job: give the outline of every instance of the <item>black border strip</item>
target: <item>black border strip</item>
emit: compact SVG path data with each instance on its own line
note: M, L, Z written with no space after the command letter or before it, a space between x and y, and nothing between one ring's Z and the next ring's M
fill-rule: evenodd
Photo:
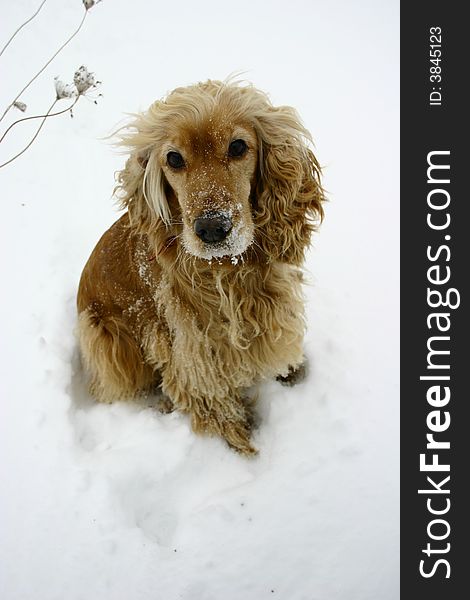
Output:
M470 453L465 441L470 438L468 413L469 395L465 382L469 352L466 308L468 293L470 228L466 208L470 203L466 182L470 167L470 152L466 144L469 128L468 109L464 112L469 67L465 58L465 49L470 38L463 13L464 3L431 1L401 4L401 372L401 598L450 600L465 597L467 573L470 573L466 533L468 522L463 513L469 501L463 489L470 476L467 463ZM420 456L423 452L429 465L435 453L440 464L449 464L450 471L420 471ZM432 309L430 302L439 304L439 296L434 294L429 302L428 288L440 291L444 300L450 288L449 304L461 303L457 309L441 306ZM450 449L426 449L426 434L435 434L433 439L450 443ZM427 175L428 161L450 166L450 170L434 169ZM441 81L430 79L432 67L440 66ZM451 219L446 229L433 229L426 221L430 213L431 222L439 226ZM420 376L449 376L449 380L420 380ZM428 202L445 205L449 196L449 205L441 210L430 208ZM432 37L431 27L440 28L440 42ZM450 401L438 403L444 396L446 386L450 389ZM441 50L440 61L431 63L434 50ZM449 350L449 354L429 354L428 342L432 350ZM451 274L447 283L430 283L430 278L441 280ZM429 507L436 511L449 510L441 515L429 513ZM433 313L444 313L447 317L429 317ZM419 489L431 490L436 493L418 493ZM446 336L450 339L429 340L433 337ZM422 569L429 577L420 574L420 563L423 559ZM442 427L444 431L434 432L430 428ZM428 532L443 539L434 541ZM427 393L431 386L439 386L432 392ZM443 154L428 155L438 150Z

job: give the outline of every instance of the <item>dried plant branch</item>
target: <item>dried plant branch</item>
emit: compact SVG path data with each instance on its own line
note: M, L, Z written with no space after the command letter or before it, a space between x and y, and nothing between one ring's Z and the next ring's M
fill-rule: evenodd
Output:
M1 122L5 116L28 87L32 84L54 59L70 42L74 37L78 34L82 27L88 12L88 10L85 6L85 11L80 23L77 29L73 33L60 47L53 55L45 64L36 74L23 88L6 109L0 119Z
M37 115L26 117L19 119L11 124L6 130L3 134L0 139L0 143L2 142L8 133L13 127L22 122L42 118L49 118L63 114L73 109L79 98L77 97L71 105L64 109L60 111L53 113L47 113L44 115Z
M14 156L0 165L0 169L8 165L26 152L37 138L47 119L51 117L60 115L70 111L72 117L72 109L81 97L87 97L87 93L101 84L96 80L95 75L82 65L74 73L73 83L66 83L57 77L55 79L55 99L45 114L35 115L18 119L9 125L0 138L0 144L14 127L23 122L37 119L41 119L39 126L28 144ZM84 23L88 11L102 0L82 0L85 11L77 28L65 41L44 65L23 88L16 97L6 109L0 118L0 122L12 107L16 107L24 113L26 106L19 98L47 67L54 59L72 40L80 31ZM43 0L36 12L16 30L2 49L0 55L2 54L20 30L32 20L40 11L47 0ZM57 102L63 99L73 99L72 103L66 108L56 112L52 112Z
M3 47L0 52L0 57L12 41L17 34L18 34L20 30L33 20L35 18L42 8L46 1L47 0L43 0L39 7L33 15L21 25L20 25Z
M0 165L0 169L12 162L24 153L32 144L35 140L39 134L46 120L50 114L58 100L59 99L55 99L47 112L44 116L35 134L26 147L13 157L4 163Z
M55 88L56 96L54 101L48 110L45 115L36 115L19 119L9 126L0 139L0 144L12 128L19 123L30 120L37 119L42 119L40 124L35 134L26 147L10 159L4 163L0 164L0 168L4 167L12 162L28 150L39 134L45 122L48 118L62 114L68 111L71 111L81 97L87 97L87 93L91 90L95 89L101 84L96 79L94 73L90 72L83 64L74 72L73 84L66 84L56 76L55 81ZM52 111L58 100L74 98L74 102L65 109L53 113Z

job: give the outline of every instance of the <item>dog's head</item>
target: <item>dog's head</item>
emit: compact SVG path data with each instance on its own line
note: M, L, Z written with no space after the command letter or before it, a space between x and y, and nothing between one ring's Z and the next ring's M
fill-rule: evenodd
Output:
M320 170L309 145L310 138L293 109L288 107L273 107L265 94L251 86L209 81L191 87L175 89L164 101L156 102L133 122L133 132L123 136L124 143L133 149L131 155L119 177L124 203L129 209L131 220L148 230L164 224L169 236L179 237L186 251L197 257L209 260L241 255L250 247L267 255L269 261L277 259L297 263L301 261L313 227L313 218L321 219L323 194L319 178Z

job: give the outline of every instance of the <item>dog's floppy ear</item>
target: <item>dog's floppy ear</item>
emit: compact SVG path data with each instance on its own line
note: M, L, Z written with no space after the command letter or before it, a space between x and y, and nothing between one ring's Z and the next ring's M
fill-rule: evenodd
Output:
M324 194L320 179L321 169L310 147L311 142L310 135L301 123L295 110L289 107L269 107L268 111L258 118L255 126L260 144L259 169L254 216L255 224L259 232L257 242L268 256L270 260L278 260L294 264L301 264L317 222L321 222L323 215L322 203L324 199Z
M158 159L157 146L157 140L152 140L153 136L158 129L156 115L158 108L154 103L148 112L137 116L135 120L126 130L130 128L132 132L121 133L119 145L127 147L130 151L130 155L126 162L124 169L118 172L116 189L122 207L128 209L131 223L143 230L147 230L158 221L169 224L171 217L165 189L165 178Z

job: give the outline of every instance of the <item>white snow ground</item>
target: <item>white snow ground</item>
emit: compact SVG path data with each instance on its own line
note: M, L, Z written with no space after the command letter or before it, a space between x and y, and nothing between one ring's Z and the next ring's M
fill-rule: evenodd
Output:
M0 597L5 600L263 600L394 600L398 599L398 296L398 91L398 2L304 0L222 3L210 0L172 2L105 0L89 13L84 29L23 97L33 115L52 101L54 75L69 81L78 65L85 64L104 82L99 106L80 100L73 120L66 115L50 120L29 152L0 172L2 194L1 243L1 502ZM307 290L309 326L305 348L312 364L308 380L291 390L270 382L260 388L261 425L254 438L261 455L250 461L230 451L220 440L193 436L184 415L161 415L138 405L95 406L86 395L73 335L76 289L81 269L101 233L118 217L112 203L113 173L124 161L102 140L127 113L145 108L172 88L208 78L222 78L239 69L277 103L295 105L312 132L330 196L325 222L307 262L312 284ZM80 0L51 0L0 59L2 108L74 28L81 17ZM39 0L19 0L2 7L1 41L39 5ZM25 125L0 146L0 158L7 159L31 131Z

